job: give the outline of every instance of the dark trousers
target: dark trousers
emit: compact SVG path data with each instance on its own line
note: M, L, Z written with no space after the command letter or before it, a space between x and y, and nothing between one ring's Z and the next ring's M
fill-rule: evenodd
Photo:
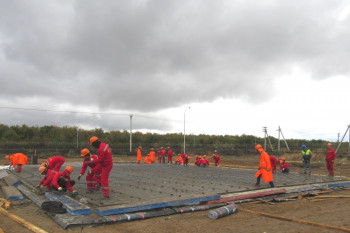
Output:
M260 180L262 175L261 173L257 178L257 183L255 184L259 185L260 184ZM269 181L269 183L272 189L274 186L274 184L272 180L270 183Z

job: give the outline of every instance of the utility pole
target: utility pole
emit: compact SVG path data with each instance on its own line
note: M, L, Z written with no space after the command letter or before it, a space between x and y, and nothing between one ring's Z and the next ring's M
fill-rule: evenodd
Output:
M339 144L340 134L341 133L338 133L338 137L337 141Z
M185 155L186 145L186 140L185 137L186 139L185 127L186 123L185 125L185 116L186 110L192 108L190 107L186 107L184 111L184 153Z
M78 132L78 128L77 126L76 131L77 145L77 150L79 147L79 139Z
M133 114L131 114L130 117L130 152L132 152L132 120Z
M269 136L267 132L267 127L263 127L263 131L265 134L264 149L265 151L266 149L266 137L268 139L271 149L273 152L273 148L271 142L269 138Z
M280 135L281 135L285 143L288 150L289 151L290 151L289 147L287 143L287 142L284 137L281 129L279 125L278 131L277 129L278 133L278 151L280 151Z
M349 131L350 125L348 125L346 130L342 138L337 147L336 152L336 154L341 145L343 141L343 140L345 137L348 131ZM349 153L348 151L349 155L349 160L350 158L350 132L349 135Z

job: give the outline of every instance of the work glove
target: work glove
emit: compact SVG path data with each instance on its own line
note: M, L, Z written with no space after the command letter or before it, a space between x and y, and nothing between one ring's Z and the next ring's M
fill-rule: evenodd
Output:
M59 186L58 191L62 191L63 189L64 188L60 187Z
M80 174L77 179L80 180L80 179L82 175Z

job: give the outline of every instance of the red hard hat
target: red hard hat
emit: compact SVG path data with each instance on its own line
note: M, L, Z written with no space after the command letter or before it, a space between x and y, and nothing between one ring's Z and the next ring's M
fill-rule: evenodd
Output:
M90 153L90 151L86 148L84 148L81 152L81 156L83 157Z
M100 140L95 136L94 136L90 138L90 145L92 145L95 141Z

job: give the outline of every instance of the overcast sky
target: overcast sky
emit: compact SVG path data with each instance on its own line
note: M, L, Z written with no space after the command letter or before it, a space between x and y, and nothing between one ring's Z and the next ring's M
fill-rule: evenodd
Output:
M238 135L245 134L263 137L262 127L267 126L269 135L277 137L277 130L279 125L286 138L337 140L337 134L343 135L350 122L348 101L350 96L350 2L337 0L275 0L260 1L238 0L216 1L209 0L149 1L145 0L115 1L82 1L11 0L0 2L0 123L11 125L64 125L91 128L101 127L106 130L130 129L130 114L133 114L133 131L168 133L166 132L184 132L184 114L186 118L186 134L221 134ZM103 114L67 113L63 112L111 113L120 115ZM25 110L19 109L32 109L51 110L56 112Z

